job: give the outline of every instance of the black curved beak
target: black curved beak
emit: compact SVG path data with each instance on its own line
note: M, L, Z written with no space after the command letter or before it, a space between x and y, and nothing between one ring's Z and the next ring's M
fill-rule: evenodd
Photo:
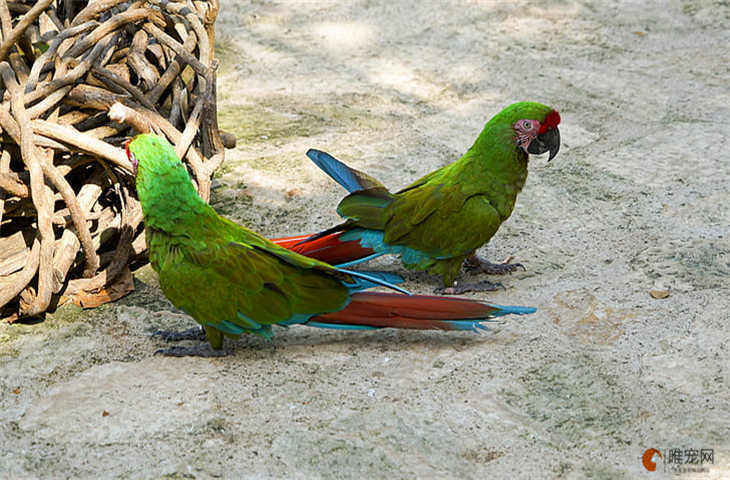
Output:
M549 151L549 155L548 162L552 160L558 153L560 146L560 133L557 127L545 132L537 136L530 144L527 149L527 152L531 154L539 155Z

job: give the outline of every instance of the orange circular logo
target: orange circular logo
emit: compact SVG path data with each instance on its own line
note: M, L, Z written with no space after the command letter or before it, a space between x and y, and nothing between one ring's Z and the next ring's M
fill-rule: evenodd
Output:
M651 448L645 451L642 457L642 462L644 467L649 471L656 471L656 464L653 460L654 455L657 454L662 459L662 455L657 449Z

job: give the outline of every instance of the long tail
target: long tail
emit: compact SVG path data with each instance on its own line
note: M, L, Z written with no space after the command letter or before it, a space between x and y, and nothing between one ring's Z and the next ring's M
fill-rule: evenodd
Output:
M534 313L536 309L531 307L505 306L491 304L474 300L433 296L409 296L390 293L368 292L359 292L351 295L351 302L340 311L312 317L306 324L312 326L339 329L353 329L357 330L387 328L458 330L471 330L486 329L482 322L509 314L521 315Z
M382 183L370 176L346 165L329 154L320 150L310 149L306 154L314 163L350 193L359 190L364 190L374 188L383 188Z
M323 261L332 265L344 266L359 263L377 255L372 248L361 247L359 240L355 240L343 241L340 237L346 232L334 232L321 237L304 235L292 237L273 239L272 241L283 247L305 256Z
M362 246L359 238L340 238L344 235L352 237L346 230L340 230L338 226L317 234L271 239L274 243L300 254L323 261L336 266L348 266L363 262L380 255L385 252L376 253L374 249ZM350 193L361 190L376 192L382 191L389 195L381 183L369 175L347 166L326 152L314 149L309 149L307 155L312 161ZM381 202L383 201L376 195Z

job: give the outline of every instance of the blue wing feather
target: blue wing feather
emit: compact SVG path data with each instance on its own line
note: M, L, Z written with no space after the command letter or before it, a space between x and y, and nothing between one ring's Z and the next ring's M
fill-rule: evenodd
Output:
M381 183L375 179L364 173L354 169L346 165L329 154L320 150L310 149L306 154L315 164L350 193L360 190L364 190L383 187Z

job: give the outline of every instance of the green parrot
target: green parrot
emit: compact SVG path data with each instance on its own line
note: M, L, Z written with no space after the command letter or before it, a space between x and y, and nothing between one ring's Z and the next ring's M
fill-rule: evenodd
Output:
M391 193L377 180L344 164L325 152L311 149L306 155L336 181L351 193L340 202L337 211L347 221L319 234L277 239L273 241L294 251L344 268L384 254L398 254L406 268L425 270L442 276L445 287L441 293L457 293L495 289L495 284L488 282L458 286L454 283L462 265L466 262L467 269L488 273L506 273L522 265L518 264L494 264L479 259L475 254L476 250L489 241L513 210L516 200L526 181L529 154L549 153L548 162L554 158L560 148L559 113L552 108L535 102L519 102L506 107L488 122L470 149L459 159L428 174L396 193Z
M127 143L126 150L135 172L137 192L144 216L146 239L151 265L158 274L162 291L173 304L193 317L202 327L212 350L174 348L160 351L168 355L218 355L224 337L236 338L243 334L255 334L270 340L272 336L271 326L301 324L318 327L361 330L390 327L423 329L472 330L483 328L482 322L501 315L533 313L535 308L492 305L478 301L429 296L412 296L392 284L403 280L394 274L356 272L334 267L321 261L292 252L219 215L197 195L188 172L166 139L152 134L140 134ZM406 293L363 292L373 286L385 286ZM162 335L169 340L189 338L188 333Z

